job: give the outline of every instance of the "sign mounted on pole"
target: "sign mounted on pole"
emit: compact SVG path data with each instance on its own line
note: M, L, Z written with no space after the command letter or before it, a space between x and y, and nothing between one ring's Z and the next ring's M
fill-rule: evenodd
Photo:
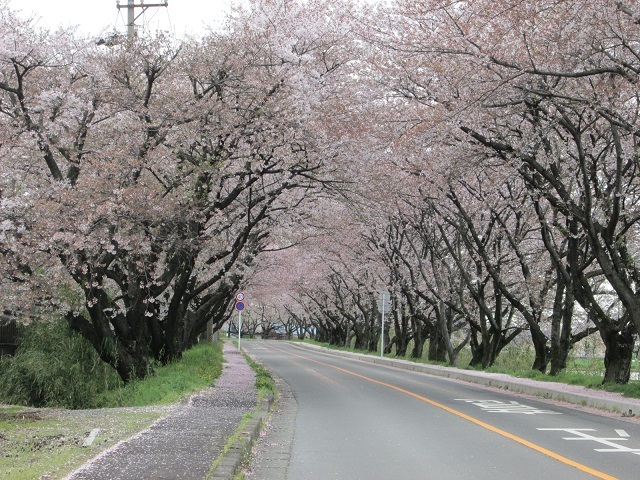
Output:
M245 294L242 292L237 292L235 296L236 303L235 308L238 312L238 349L240 350L241 339L242 329L242 312L245 307L244 299L245 301Z
M390 295L388 291L385 291L381 293L380 299L379 306L381 310L381 347L380 356L384 358L384 337L385 315L385 311L389 311L390 307Z

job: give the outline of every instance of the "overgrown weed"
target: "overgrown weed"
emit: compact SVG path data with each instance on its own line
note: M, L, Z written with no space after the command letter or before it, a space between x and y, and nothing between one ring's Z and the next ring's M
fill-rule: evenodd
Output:
M247 355L243 353L243 355L250 366L256 373L255 385L258 391L258 403L269 394L276 396L277 394L277 389L274 381L269 371L265 369L262 365L255 362Z
M38 407L58 407L74 409L95 407L95 397L107 389L118 388L123 384L116 372L99 358L94 348L81 336L70 329L62 319L39 323L23 327L20 337L20 343L15 356L4 356L0 361L0 403L23 405Z

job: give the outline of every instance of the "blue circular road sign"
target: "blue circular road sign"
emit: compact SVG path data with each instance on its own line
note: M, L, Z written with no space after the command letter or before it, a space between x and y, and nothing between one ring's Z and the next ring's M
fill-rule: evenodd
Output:
M245 307L244 302L238 301L235 306L236 310L242 311Z

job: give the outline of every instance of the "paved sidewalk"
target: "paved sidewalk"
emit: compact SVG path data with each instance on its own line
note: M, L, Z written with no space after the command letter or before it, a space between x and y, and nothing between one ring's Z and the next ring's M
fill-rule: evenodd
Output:
M205 478L231 435L235 432L245 414L255 409L257 400L254 372L234 345L227 341L223 348L224 359L223 370L214 387L206 389L192 396L168 416L155 422L152 426L130 439L114 446L68 476L67 480L192 480Z

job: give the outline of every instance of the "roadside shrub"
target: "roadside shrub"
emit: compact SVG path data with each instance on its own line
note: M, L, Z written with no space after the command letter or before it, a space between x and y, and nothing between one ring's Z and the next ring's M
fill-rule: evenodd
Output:
M530 371L535 358L535 353L532 345L523 343L511 343L504 348L497 357L493 366L487 369L487 371L499 373L504 373L523 372Z
M0 402L35 407L59 407L72 409L93 408L96 404L96 396L106 390L119 387L121 382L115 370L100 360L94 349L85 339L70 329L63 320L58 320L34 324L24 327L15 357L3 357L0 366Z

